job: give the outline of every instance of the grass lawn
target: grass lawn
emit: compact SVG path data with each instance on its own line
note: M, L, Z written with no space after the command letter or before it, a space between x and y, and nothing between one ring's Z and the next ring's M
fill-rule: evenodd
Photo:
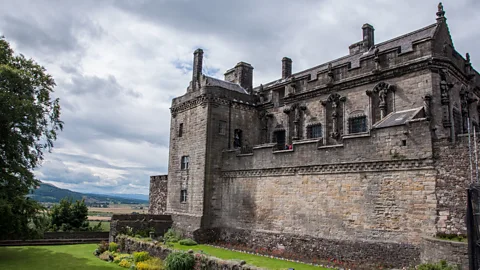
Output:
M101 231L106 232L110 231L110 222L108 221L101 221L102 225L101 226ZM96 226L99 222L100 221L89 221L90 227L92 227Z
M0 269L17 269L21 270L26 269L43 270L60 269L79 270L90 269L94 270L125 269L115 264L106 262L99 259L92 254L98 245L94 244L82 244L80 245L37 246L7 247L0 247Z
M327 270L327 268L318 267L310 265L269 258L266 257L239 252L203 245L189 246L185 246L175 243L174 245L174 249L182 250L186 251L190 249L197 251L201 250L205 253L212 256L222 259L229 260L227 259L244 260L248 264L269 269L284 269L293 268L296 270Z

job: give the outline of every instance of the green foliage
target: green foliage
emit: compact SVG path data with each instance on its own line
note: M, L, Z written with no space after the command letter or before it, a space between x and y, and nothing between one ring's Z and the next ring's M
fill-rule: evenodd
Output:
M175 243L182 239L182 234L179 232L171 228L164 234L164 241L166 242L170 242Z
M116 252L118 248L119 247L117 243L113 242L110 242L109 245L108 250L111 252Z
M140 252L134 252L133 254L134 262L142 262L147 260L150 259L150 256L148 252L144 251Z
M448 234L440 233L435 236L438 238L444 240L454 241L461 242L467 242L468 240L467 236L466 235Z
M195 260L193 255L188 253L182 252L173 252L169 254L165 260L165 265L167 270L182 270L191 269L193 268L195 264Z
M113 257L112 253L110 251L106 251L104 252L101 254L100 254L99 258L102 260L107 261L111 261L111 257Z
M71 199L62 199L59 204L55 204L50 211L49 215L51 219L51 229L55 231L58 230L63 231L67 231L78 230L85 231L89 230L88 215L88 208L85 204L84 200L78 201L78 200L74 203L72 203Z
M179 241L180 246L181 245L188 246L192 246L197 245L197 242L192 239L188 238L187 239L183 239Z
M138 262L136 265L136 269L139 270L162 270L164 269L162 260L161 260L157 258L151 258L147 260L142 262Z
M122 259L118 264L120 267L129 268L131 267L132 263L129 261L125 259Z
M99 254L101 254L108 250L109 250L109 246L108 242L103 241L98 245L97 250Z
M415 269L420 270L458 270L459 268L455 266L451 265L448 264L445 260L441 260L440 262L435 264L429 263L422 264L417 266Z
M21 55L14 55L14 51L4 37L0 37L0 169L0 220L0 239L32 238L38 235L41 230L43 222L41 214L44 209L39 203L28 198L29 192L39 186L39 182L32 172L43 158L44 150L50 151L53 146L53 142L57 137L57 132L63 128L63 124L60 120L60 110L59 99L51 100L50 95L53 91L55 84L53 79L42 66L38 65L33 59L28 59Z
M123 260L125 260L129 262L133 262L133 256L129 254L125 254L121 253L123 254L116 254L114 257L114 258L113 262L117 264L118 264Z

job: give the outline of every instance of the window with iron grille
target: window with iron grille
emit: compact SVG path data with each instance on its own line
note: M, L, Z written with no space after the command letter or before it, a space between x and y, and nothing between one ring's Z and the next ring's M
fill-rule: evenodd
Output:
M178 133L178 137L182 137L183 133L183 123L181 123L179 124Z
M307 127L307 138L318 138L322 137L322 128L321 124L314 124L316 125L311 125Z
M226 135L226 128L227 124L226 121L219 121L218 131L220 135Z
M181 159L181 169L184 170L188 169L189 165L189 156L182 156Z
M367 130L367 117L364 115L360 115L358 116L354 116L349 118L348 122L349 126L349 134L353 134L357 133L366 132Z
M182 189L181 191L180 198L180 202L186 202L187 200L187 191L186 189Z

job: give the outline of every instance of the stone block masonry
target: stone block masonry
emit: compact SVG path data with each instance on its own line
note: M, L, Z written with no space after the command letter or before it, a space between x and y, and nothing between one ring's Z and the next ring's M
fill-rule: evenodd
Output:
M110 223L110 228L109 241L115 241L118 234L126 233L127 227L131 228L134 234L142 229L144 231L153 229L155 231L155 235L163 236L166 231L171 228L173 223L172 219L170 215L156 215L134 214L129 215L125 214L119 215L116 214L112 216Z
M148 213L154 215L163 214L166 212L167 206L168 182L168 175L160 175L156 176L150 176L149 202L149 206Z

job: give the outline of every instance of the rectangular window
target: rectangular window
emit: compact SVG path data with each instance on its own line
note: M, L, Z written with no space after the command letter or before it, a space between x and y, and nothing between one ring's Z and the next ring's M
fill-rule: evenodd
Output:
M181 192L180 197L181 195L180 199L180 202L187 202L187 191L186 189L182 189Z
M349 118L348 123L349 121L349 134L353 134L357 133L366 132L367 130L367 119L365 115L359 115L361 116L356 116Z
M218 131L220 135L226 135L227 131L226 130L227 125L226 121L219 121L219 127L218 125L219 130Z
M178 133L178 137L182 137L183 133L183 123L181 123L179 124Z
M277 143L277 150L285 150L286 146L286 135L285 130L279 130L274 132L274 138L273 138L275 143Z
M285 91L286 90L282 89L277 91L278 97L278 105L279 107L284 106L284 101Z
M462 118L460 113L459 110L455 109L453 109L453 116L454 124L455 134L462 134Z
M318 138L322 137L322 128L321 124L315 124L317 125L312 125L307 127L307 138Z
M189 156L182 156L181 161L181 169L184 170L188 169L189 167Z

